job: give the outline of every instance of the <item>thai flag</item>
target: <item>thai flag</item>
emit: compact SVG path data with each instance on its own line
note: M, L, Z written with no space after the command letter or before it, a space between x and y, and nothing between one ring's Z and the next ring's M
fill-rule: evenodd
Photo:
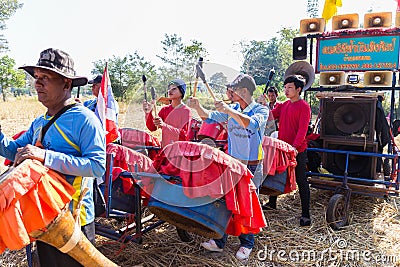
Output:
M96 111L106 132L106 144L116 141L119 137L118 125L117 118L118 108L118 104L115 100L113 94L111 84L108 73L107 68L107 63L104 70L103 77L101 82L101 86L97 100Z

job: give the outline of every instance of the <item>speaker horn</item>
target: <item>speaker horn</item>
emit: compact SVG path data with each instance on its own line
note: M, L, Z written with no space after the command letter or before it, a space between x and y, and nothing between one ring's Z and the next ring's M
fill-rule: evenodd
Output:
M390 71L366 71L364 74L364 86L371 87L391 87L392 85L393 73Z
M378 13L368 13L364 15L364 28L368 28L385 27L390 27L392 24L392 12L380 12Z
M398 27L400 27L400 12L396 12L395 22L395 26Z
M304 37L297 37L293 38L293 52L292 50L294 60L303 60L307 58L307 37L303 36Z
M300 33L302 34L319 33L323 33L325 29L325 19L323 18L312 18L308 19L304 19L300 21Z
M357 13L353 13L355 14L349 14L339 15L333 16L332 21L332 29L333 31L337 30L346 29L355 29L359 27L359 17Z
M285 72L284 77L284 79L291 75L299 75L303 77L306 81L306 83L303 89L303 91L304 91L311 87L312 83L313 83L315 78L315 74L314 69L311 64L305 61L297 61L289 66Z
M336 72L321 72L320 75L320 86L335 86L344 85L345 83L345 72L343 71L338 71Z

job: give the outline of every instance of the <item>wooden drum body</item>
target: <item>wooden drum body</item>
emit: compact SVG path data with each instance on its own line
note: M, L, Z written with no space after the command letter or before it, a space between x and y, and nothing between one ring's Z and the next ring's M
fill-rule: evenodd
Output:
M148 206L151 212L161 219L179 228L205 237L214 238L221 238L225 232L232 215L231 211L227 209L225 201L222 199L214 199L208 196L195 198L190 198L185 195L181 185L175 184L169 182L160 177L161 178L156 179Z
M287 171L278 174L272 175L267 175L262 184L259 190L260 195L261 194L273 196L277 196L284 193L285 187L287 180Z

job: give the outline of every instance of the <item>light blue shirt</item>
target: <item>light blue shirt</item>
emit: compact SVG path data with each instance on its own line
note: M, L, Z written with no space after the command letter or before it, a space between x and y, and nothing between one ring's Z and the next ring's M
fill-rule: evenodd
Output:
M268 108L253 101L242 111L238 103L231 104L230 108L238 111L250 117L250 122L247 128L242 127L240 124L227 114L216 111L214 111L209 114L209 118L219 122L227 122L228 136L228 154L236 158L243 160L261 160L263 157L262 141L269 113Z

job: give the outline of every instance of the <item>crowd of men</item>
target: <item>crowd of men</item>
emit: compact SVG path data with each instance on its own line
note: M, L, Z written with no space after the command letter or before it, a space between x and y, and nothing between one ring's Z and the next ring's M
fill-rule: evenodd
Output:
M96 113L97 98L102 78L101 74L90 81L95 98L80 105L71 93L73 87L82 86L88 84L88 79L75 74L73 60L70 55L58 49L51 48L42 51L36 65L20 67L34 78L38 99L47 109L46 113L36 118L29 127L28 131L15 140L6 136L0 131L0 155L12 161L17 165L27 158L40 161L43 165L64 175L67 182L77 190L69 207L72 212L81 203L81 230L93 244L95 239L93 188L94 178L103 176L106 168L106 148L105 131ZM215 111L210 111L204 108L196 97L189 97L186 105L183 101L186 91L186 83L177 77L168 84L168 98L170 103L162 107L156 115L154 111L155 103L143 101L143 109L148 130L152 131L162 129L162 148L176 141L188 140L193 108L202 120L211 119L227 126L228 142L227 154L244 163L254 176L252 180L258 189L263 181L263 154L262 143L269 121L273 124L274 131L279 129L277 138L293 146L297 152L296 180L300 193L302 214L300 220L300 226L311 226L311 219L309 211L310 193L305 174L307 157L306 152L307 144L305 139L311 115L310 107L300 96L305 84L303 77L295 75L287 77L284 82L284 93L287 99L284 103L277 103L278 90L272 87L268 91L268 104L265 96L260 96L258 104L252 96L257 87L252 76L240 73L227 87L227 94L232 103L228 104L221 100L214 101ZM48 244L38 241L37 248L41 266L82 266L79 262ZM235 257L241 261L247 261L255 244L254 233L243 233L239 236L240 246ZM208 251L222 252L229 236L225 234L221 239L211 239L200 244ZM271 198L266 205L270 208L276 209L276 198ZM84 187L89 188L89 192L80 197Z

